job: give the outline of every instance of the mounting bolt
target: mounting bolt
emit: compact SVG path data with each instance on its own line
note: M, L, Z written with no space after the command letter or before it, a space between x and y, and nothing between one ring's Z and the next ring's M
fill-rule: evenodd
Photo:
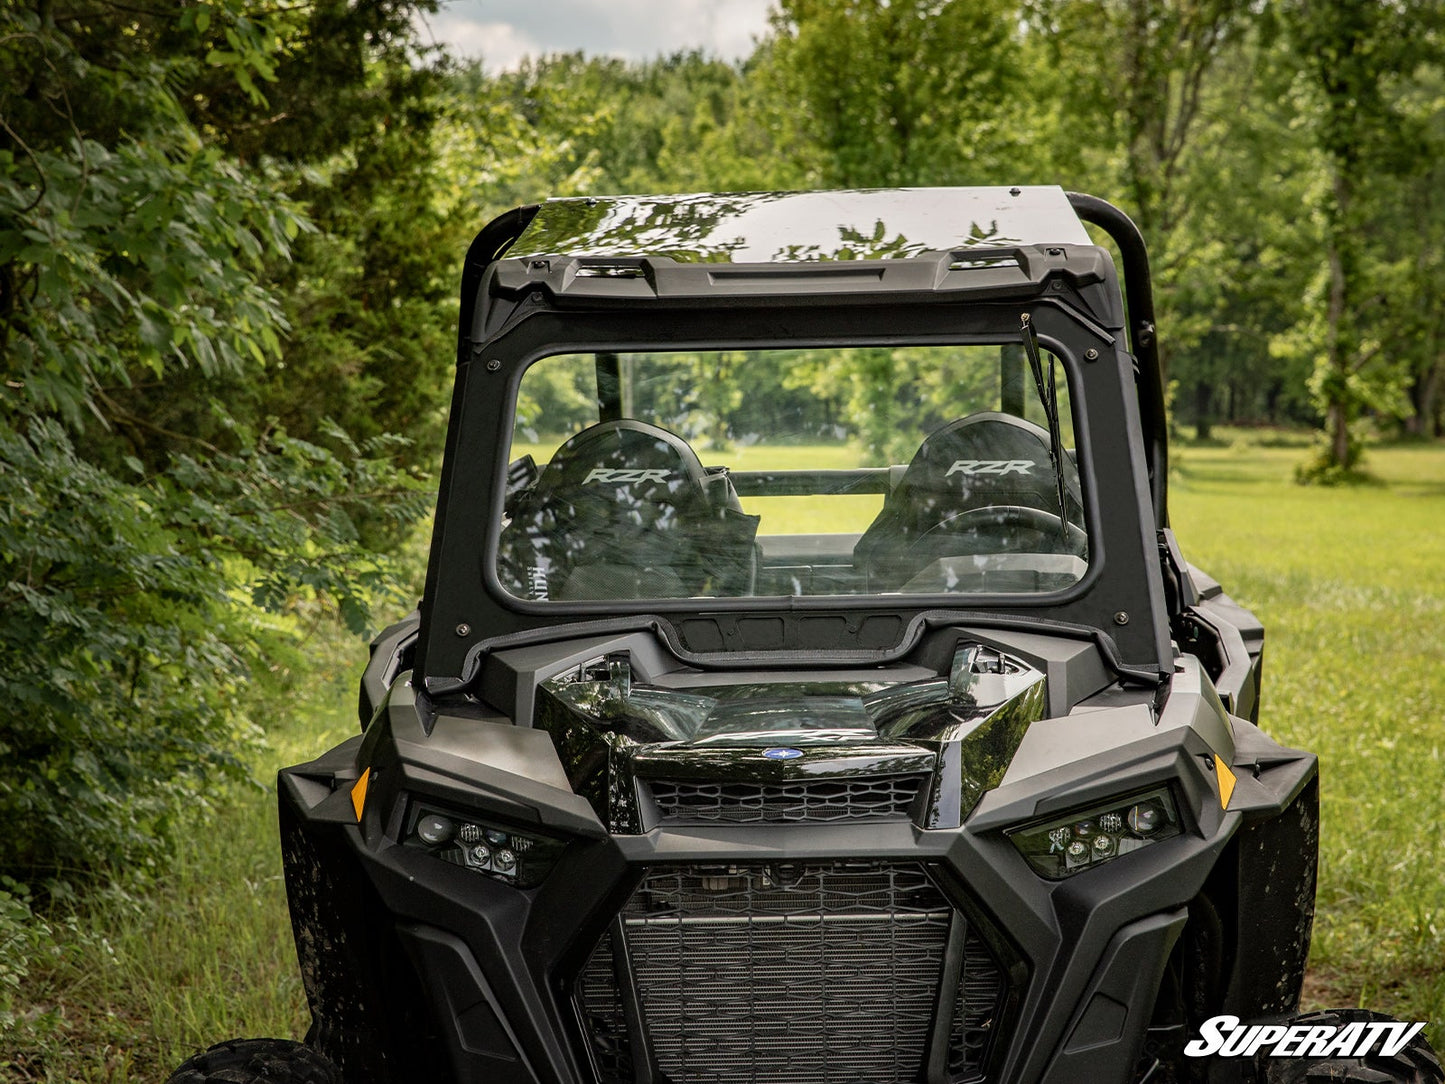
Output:
M1014 187L1009 189L1009 194L1014 197L1021 195L1021 189L1017 187Z
M490 372L497 372L501 367L501 360L493 358L486 363L486 369Z
M1099 356L1098 350L1094 348L1090 348L1085 352L1084 356L1086 360L1091 361L1097 360Z
M1124 611L1118 611L1113 616L1113 620L1116 625L1123 626L1128 624L1130 619L1128 613Z
M455 629L456 636L465 638L471 634L471 626L464 622L458 624Z
M1057 292L1062 292L1065 288L1065 283L1060 280L1055 280L1052 284L1052 289Z

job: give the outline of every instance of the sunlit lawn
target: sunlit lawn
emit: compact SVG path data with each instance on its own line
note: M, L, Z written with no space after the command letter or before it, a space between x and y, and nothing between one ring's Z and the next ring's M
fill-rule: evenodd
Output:
M1312 1004L1361 1005L1431 1022L1431 1039L1445 1044L1445 668L1445 446L1378 449L1368 464L1387 485L1335 490L1303 489L1289 480L1301 448L1241 445L1177 448L1172 489L1173 521L1185 554L1263 618L1268 629L1262 725L1285 743L1313 749L1322 760L1323 818L1319 903L1307 998ZM284 906L270 781L277 766L309 757L353 731L353 686L328 674L364 658L364 648L331 645L312 695L274 728L272 753L256 772L267 788L221 797L221 818L193 835L153 899L101 906L81 920L64 957L36 976L30 1020L0 1039L0 1080L148 1082L159 1084L182 1052L236 1035L300 1035L306 1020ZM873 517L878 497L755 502L774 532L857 529ZM769 451L768 467L841 467L857 462L845 448L799 448ZM702 455L742 470L757 468L755 448Z
M1445 760L1445 447L1376 449L1367 465L1387 485L1330 490L1302 489L1289 482L1299 449L1250 447L1181 449L1172 492L1173 522L1187 558L1208 570L1262 618L1268 630L1262 725L1281 740L1319 753L1323 788L1322 858L1309 996L1316 1002L1370 1007L1432 1022L1430 1034L1437 1047L1445 1040Z

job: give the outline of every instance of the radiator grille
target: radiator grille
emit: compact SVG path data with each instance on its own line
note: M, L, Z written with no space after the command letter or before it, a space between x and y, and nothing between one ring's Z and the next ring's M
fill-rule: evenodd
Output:
M613 936L610 932L602 938L579 982L578 999L590 1037L595 1060L601 1079L605 1081L630 1081L634 1079L633 1062L629 1045L627 1024L614 963Z
M963 1081L981 1080L981 1071L989 1050L990 1040L997 1030L999 1014L1005 992L1004 976L976 935L970 935L965 942L963 971L954 1006L947 1063L951 1080Z
M662 819L676 823L727 822L731 823L818 822L907 818L925 777L917 775L850 780L838 779L759 784L653 780L647 783Z
M956 912L920 866L837 863L652 868L620 917L643 1024L659 1074L674 1084L908 1084L921 1079L934 1023L946 943ZM977 1080L1005 985L997 967L976 936L966 938L964 976L954 1001L949 1039L949 1076L953 1081ZM578 984L578 999L602 1082L632 1080L635 1052L629 1054L627 1022L620 995L612 933L595 951Z

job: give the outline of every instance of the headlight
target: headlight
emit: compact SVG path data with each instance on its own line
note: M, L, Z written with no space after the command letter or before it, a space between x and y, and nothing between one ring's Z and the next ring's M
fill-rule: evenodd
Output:
M564 841L479 820L475 816L418 804L413 808L404 840L405 845L426 850L434 856L471 870L519 887L530 888L542 882L560 857L566 845Z
M1065 877L1162 840L1178 836L1181 830L1177 809L1169 787L1162 786L1068 815L1011 830L1007 834L1033 868L1043 876L1054 879Z

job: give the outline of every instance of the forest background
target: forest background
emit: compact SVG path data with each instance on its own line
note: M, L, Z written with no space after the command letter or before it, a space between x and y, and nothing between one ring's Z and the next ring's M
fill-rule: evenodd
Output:
M433 0L154 3L113 0L4 0L0 16L0 771L0 1030L22 1026L26 978L60 949L73 916L107 893L144 903L228 780L245 781L276 706L316 681L318 632L339 624L359 635L412 605L450 393L460 259L476 230L498 211L548 195L1055 182L1108 197L1133 215L1150 241L1176 427L1203 441L1222 423L1306 428L1318 436L1291 454L1302 483L1367 481L1370 440L1439 439L1445 415L1445 11L1435 0L778 0L767 36L738 64L692 53L638 62L564 54L493 74L423 44L415 23Z

